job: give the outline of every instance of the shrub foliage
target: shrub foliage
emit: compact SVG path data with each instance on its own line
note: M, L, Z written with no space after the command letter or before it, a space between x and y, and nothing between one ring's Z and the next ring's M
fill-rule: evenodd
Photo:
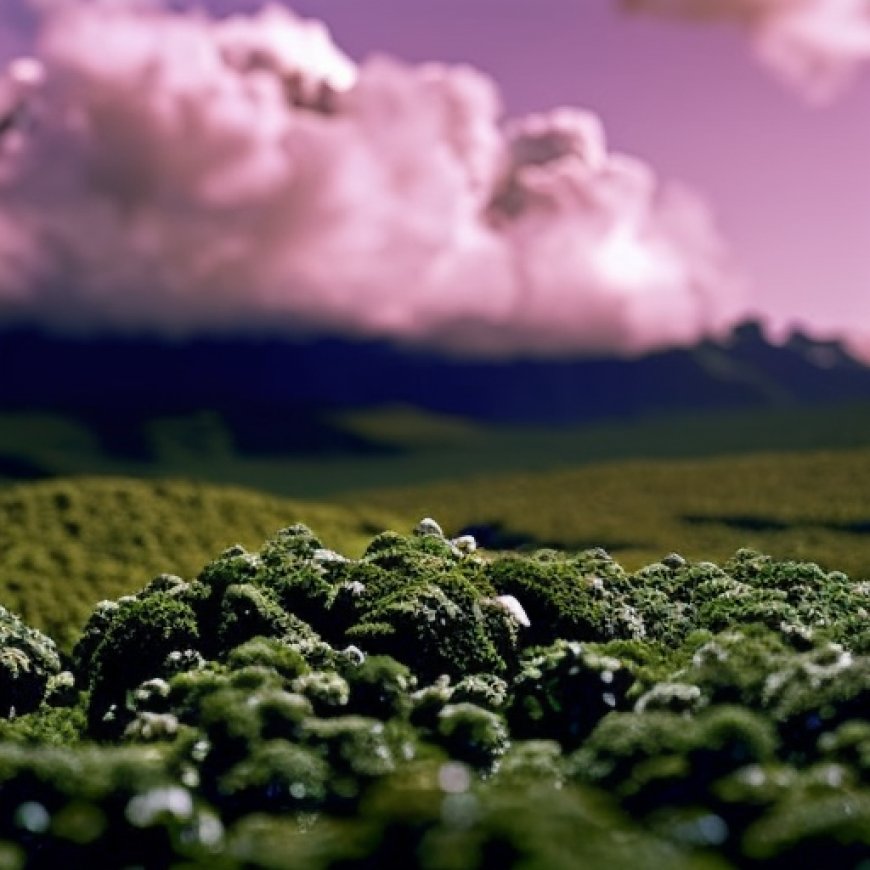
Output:
M304 525L282 529L256 553L234 545L188 578L161 574L136 594L95 606L68 661L49 638L0 608L0 865L5 866L188 866L289 868L411 866L432 868L519 867L789 867L799 860L855 868L870 855L870 646L870 587L843 574L742 549L721 566L670 555L631 574L600 549L568 554L546 549L526 556L489 554L445 537L431 520L407 536L385 531L355 560L331 551Z

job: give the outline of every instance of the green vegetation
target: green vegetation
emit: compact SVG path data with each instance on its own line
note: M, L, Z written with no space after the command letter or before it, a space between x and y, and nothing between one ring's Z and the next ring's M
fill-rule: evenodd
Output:
M285 527L254 552L236 544L195 572L160 574L136 593L95 606L64 670L51 641L4 610L0 615L0 660L18 663L3 673L3 688L28 699L20 710L7 703L0 721L0 866L173 866L227 868L368 868L394 865L427 868L711 868L864 867L870 853L870 584L812 563L781 561L744 547L719 564L672 555L632 572L599 548L570 553L545 548L526 555L489 553L442 534L436 522L424 520L411 536L382 532L354 559L329 549L304 525Z
M47 631L68 650L96 602L134 591L156 574L170 569L185 574L193 573L210 555L237 540L250 547L259 543L270 531L292 519L305 516L321 528L328 543L359 553L370 534L392 521L383 511L303 504L239 489L214 487L179 481L141 482L108 478L48 481L0 489L0 602L36 627Z
M341 501L378 507L404 517L425 513L440 517L452 531L471 526L483 527L479 536L491 547L548 546L577 550L600 546L632 568L661 559L678 541L682 555L696 560L724 560L739 547L751 547L783 559L810 560L861 577L870 577L870 491L864 483L870 479L870 449L785 454L759 454L690 460L617 462L531 474L468 477L429 485L359 492Z
M0 716L8 717L31 712L38 707L46 693L50 679L60 672L60 659L54 643L49 637L27 625L17 616L0 606Z
M489 550L532 549L549 546L576 552L602 546L607 552L587 557L599 573L617 572L612 556L630 570L665 559L677 540L684 558L723 562L744 545L784 560L812 561L859 578L870 578L870 492L863 483L870 478L870 450L793 454L765 454L699 460L622 462L533 474L467 477L436 484L361 492L330 505L297 502L244 490L178 481L140 481L106 478L45 481L0 489L0 602L70 650L95 603L133 592L153 576L167 570L191 576L210 555L237 541L248 548L256 546L273 529L303 516L322 531L326 545L359 556L372 533L388 525L407 525L424 512L444 519L452 533L470 526ZM316 623L328 588L317 576L283 572L281 548L263 555L275 574L282 605L292 598L303 619ZM561 632L602 623L602 604L582 602L541 610L535 625L554 623ZM510 577L509 591L536 609L544 606L531 591L541 567L530 565ZM384 551L370 571L402 562L386 535L371 545ZM372 612L363 633L376 633L384 615ZM402 605L395 600L382 606L397 617ZM425 577L420 575L417 593L425 595ZM570 574L552 581L570 585ZM352 594L342 594L350 607Z
M253 440L244 420L229 420L212 410L167 416L106 415L106 419L31 412L0 412L0 483L63 476L96 475L194 479L215 484L242 486L293 498L329 499L355 490L428 483L473 475L544 471L621 459L689 458L771 451L847 450L870 447L870 403L818 407L782 406L731 411L659 413L626 420L563 427L486 425L399 405L326 415L312 413L291 425L283 417L257 425ZM294 428L315 430L310 440L294 441Z

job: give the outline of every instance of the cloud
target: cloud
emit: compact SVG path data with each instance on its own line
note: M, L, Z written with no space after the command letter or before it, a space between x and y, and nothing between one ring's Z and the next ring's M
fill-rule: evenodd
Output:
M622 0L623 6L630 10L693 20L736 24L745 30L759 59L789 84L795 87L812 103L825 103L838 96L864 63L870 60L870 2L866 0Z
M842 339L849 352L857 359L863 362L867 365L870 365L870 330L859 330L851 330L850 333Z
M405 65L385 56L355 64L335 46L324 26L272 5L253 15L212 20L203 13L176 13L153 3L51 1L42 20L35 58L9 68L0 90L7 130L0 138L0 321L33 321L59 328L153 330L175 334L239 328L333 333L419 343L465 354L554 354L595 351L633 352L690 341L722 327L740 308L740 285L704 203L689 191L661 182L643 161L609 152L600 122L593 114L567 108L502 124L499 96L491 80L469 66Z

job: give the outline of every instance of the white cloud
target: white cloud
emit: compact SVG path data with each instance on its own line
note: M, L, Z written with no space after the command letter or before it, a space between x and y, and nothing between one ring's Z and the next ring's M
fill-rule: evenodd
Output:
M322 330L428 344L467 353L557 353L594 350L633 352L676 342L690 342L720 325L739 308L739 288L709 214L696 195L660 181L645 162L608 151L600 121L590 113L567 108L501 125L499 96L491 80L469 67L403 64L383 56L356 65L333 44L325 29L274 5L253 16L214 20L205 15L102 2L56 4L46 13L37 47L45 82L28 85L27 110L0 143L0 223L15 230L0 233L0 317L23 317L57 325L191 332L219 328L282 328L292 331Z

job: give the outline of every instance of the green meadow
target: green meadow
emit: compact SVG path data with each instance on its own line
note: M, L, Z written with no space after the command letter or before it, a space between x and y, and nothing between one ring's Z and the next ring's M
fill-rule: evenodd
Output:
M762 453L698 459L621 461L535 473L469 477L459 481L357 493L341 500L347 504L362 503L404 516L423 513L438 517L451 530L480 524L489 527L494 541L575 550L601 545L633 569L675 550L692 559L722 560L741 547L757 548L778 558L815 561L828 566L838 565L852 575L870 577L870 448L857 450Z
M317 527L328 545L340 545L356 553L373 532L397 522L379 508L366 509L293 501L238 488L213 486L184 481L141 481L117 478L70 478L10 486L0 491L0 603L69 646L97 601L130 593L161 572L188 574L195 571L213 554L236 542L253 548L276 529L302 520Z
M351 492L515 472L539 472L625 459L666 459L748 454L766 451L846 450L870 446L870 404L846 404L819 409L790 406L704 413L670 413L567 427L491 426L401 406L322 415L315 423L338 441L353 439L361 449L291 450L274 443L252 449L221 415L209 411L173 416L144 417L140 420L94 422L68 415L25 412L0 414L0 483L60 476L101 475L146 478L188 478L216 484L248 487L286 497L325 500Z
M253 548L275 529L301 520L318 530L327 545L355 555L376 528L408 529L424 515L436 517L451 535L473 526L489 549L561 548L571 551L601 546L633 570L675 551L693 560L723 561L741 547L753 547L780 559L810 560L862 579L870 575L870 448L852 450L763 453L698 459L617 461L536 472L459 476L433 483L354 490L322 502L285 498L244 488L179 480L135 480L127 478L68 478L7 486L0 490L0 601L69 645L95 602L130 592L161 571L189 575L211 554L237 542Z

